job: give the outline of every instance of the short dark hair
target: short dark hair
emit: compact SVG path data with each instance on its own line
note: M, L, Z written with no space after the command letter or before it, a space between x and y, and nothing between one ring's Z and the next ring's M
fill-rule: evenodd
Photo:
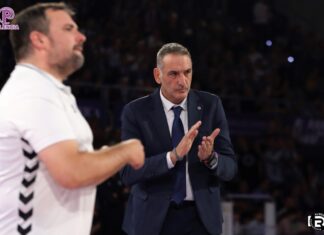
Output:
M46 16L46 10L62 10L66 11L69 15L73 16L75 14L71 7L63 2L53 2L51 3L38 3L27 8L19 12L16 16L12 23L19 25L19 30L12 30L10 33L10 41L12 46L16 61L17 61L27 56L30 51L30 41L29 36L32 31L38 31L48 35L49 27L49 22Z
M191 60L191 55L188 49L182 45L178 43L167 43L162 46L158 52L156 58L157 67L160 68L162 68L163 63L162 62L163 58L168 54L174 54L187 55Z

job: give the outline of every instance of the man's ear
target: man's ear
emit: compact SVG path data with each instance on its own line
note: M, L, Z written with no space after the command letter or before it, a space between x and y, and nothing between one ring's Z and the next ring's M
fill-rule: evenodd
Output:
M161 78L162 74L159 68L155 67L157 68L154 68L153 72L154 76L154 78L157 84L161 84Z
M29 37L32 47L39 50L44 48L46 46L48 39L43 33L36 31L32 31L29 36Z

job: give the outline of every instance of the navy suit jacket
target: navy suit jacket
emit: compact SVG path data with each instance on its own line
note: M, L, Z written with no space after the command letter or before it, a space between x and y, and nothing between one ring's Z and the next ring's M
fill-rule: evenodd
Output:
M172 169L168 169L166 157L167 152L172 150L172 141L169 130L166 117L160 97L159 88L153 94L133 101L125 106L122 115L122 139L138 138L142 141L145 151L145 164L140 170L134 170L129 165L121 170L121 179L128 186L132 186L126 209L123 225L123 229L130 235L159 235L169 207L173 184L172 177ZM208 231L213 235L221 233L223 220L222 216L219 184L221 180L231 180L237 172L237 163L230 139L227 121L220 98L215 95L206 92L191 90L188 95L188 129L200 119L203 123L188 155L188 170L197 209L203 223ZM220 134L215 138L214 149L219 155L217 169L211 170L199 161L197 154L202 137L210 135L215 128L221 128Z

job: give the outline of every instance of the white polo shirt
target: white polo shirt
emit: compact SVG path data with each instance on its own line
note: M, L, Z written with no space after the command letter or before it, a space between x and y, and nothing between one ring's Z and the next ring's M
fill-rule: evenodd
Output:
M96 190L94 186L71 190L62 187L53 180L44 164L38 158L37 153L48 146L63 140L76 140L79 144L79 151L93 151L92 143L93 137L90 127L77 108L76 101L69 88L49 74L30 64L21 64L16 66L9 79L0 93L0 235L12 235L16 234L39 235L90 235Z

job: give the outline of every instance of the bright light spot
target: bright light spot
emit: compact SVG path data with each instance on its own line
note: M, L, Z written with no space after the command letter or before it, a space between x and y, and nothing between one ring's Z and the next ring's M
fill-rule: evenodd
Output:
M270 40L266 40L266 45L269 47L273 46L272 45L272 41Z
M287 60L289 63L293 63L295 59L294 58L293 56L288 56Z

